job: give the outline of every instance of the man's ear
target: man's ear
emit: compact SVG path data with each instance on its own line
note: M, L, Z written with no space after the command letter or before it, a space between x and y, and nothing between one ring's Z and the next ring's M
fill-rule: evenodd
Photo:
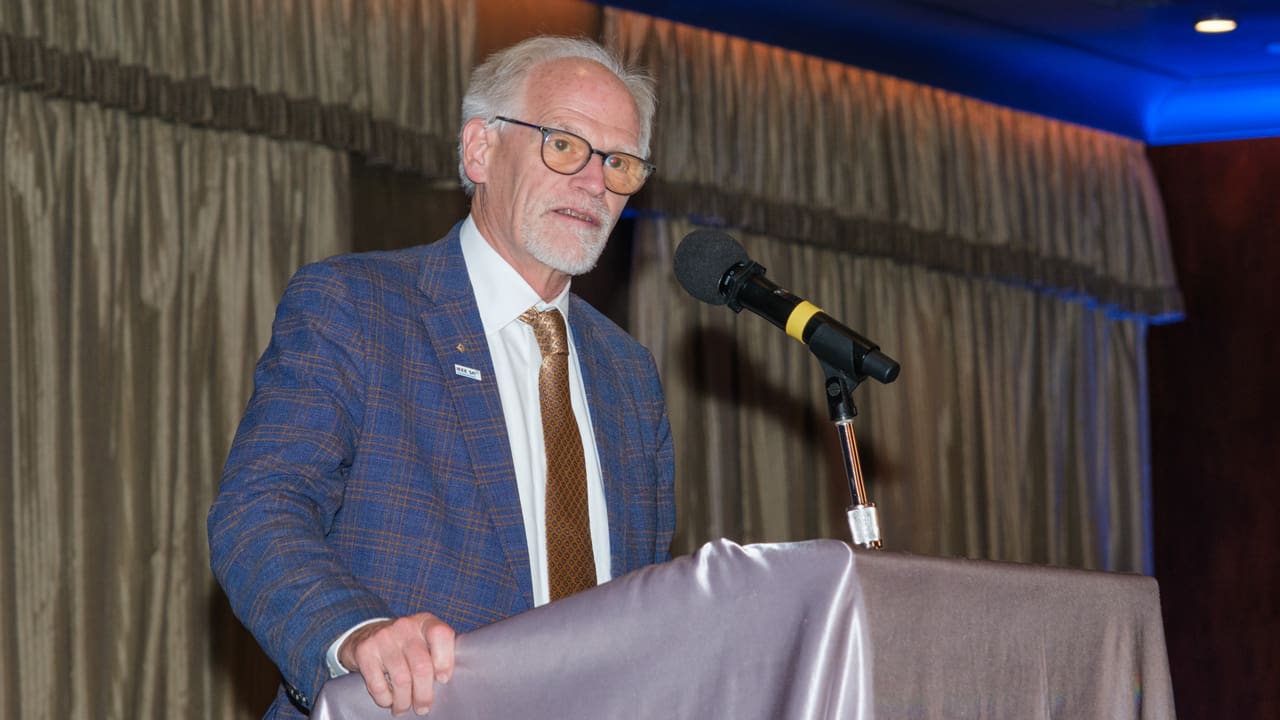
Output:
M461 133L462 157L463 167L467 177L477 184L487 183L487 175L496 137L496 128L490 127L482 118L472 118L465 123Z

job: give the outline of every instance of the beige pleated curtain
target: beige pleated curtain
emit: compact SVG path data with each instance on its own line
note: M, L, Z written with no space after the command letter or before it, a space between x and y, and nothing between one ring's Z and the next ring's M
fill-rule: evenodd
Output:
M879 504L885 546L899 550L1119 570L1151 571L1145 348L1146 321L1180 313L1162 210L1140 142L1017 112L836 63L623 11L608 12L606 32L625 55L650 67L658 78L659 106L654 144L659 175L638 202L649 211L637 221L631 330L656 353L670 407L678 461L679 550L722 535L746 542L849 536L843 513L851 498L822 391L824 377L807 351L759 318L697 303L679 288L670 272L673 249L694 226L686 217L730 229L773 277L871 337L903 365L894 385L865 384L854 393L861 415L855 423L871 498Z
M0 715L10 718L257 718L267 706L279 676L231 614L209 571L204 521L231 438L252 385L252 365L268 339L273 310L286 281L302 263L351 248L348 150L436 178L455 174L454 144L463 78L473 61L474 14L469 2L308 0L247 3L229 0L0 0L0 457L7 468L0 492Z

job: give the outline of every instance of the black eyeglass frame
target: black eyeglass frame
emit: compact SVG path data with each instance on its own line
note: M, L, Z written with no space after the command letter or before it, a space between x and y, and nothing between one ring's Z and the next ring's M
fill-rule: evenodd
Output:
M619 157L638 162L646 172L638 187L629 192L620 192L609 186L609 173L604 174L606 188L619 195L633 195L639 191L656 170L656 166L640 157L633 154L619 151L607 152L594 148L585 138L563 129L542 126L524 121L503 116L495 116L495 120L522 126L537 130L542 134L542 143L540 149L540 159L547 168L561 175L572 176L583 170L591 160L593 155L599 155L607 170L610 157ZM580 140L588 150L581 165L571 172L565 172L557 169L548 162L545 155L546 144L553 133L569 136Z

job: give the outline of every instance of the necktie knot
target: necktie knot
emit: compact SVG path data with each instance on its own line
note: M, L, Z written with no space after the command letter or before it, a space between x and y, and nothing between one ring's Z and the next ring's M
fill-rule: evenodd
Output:
M568 355L567 331L563 316L556 308L550 308L544 311L539 311L534 308L530 308L523 313L519 319L532 327L543 358L552 355Z

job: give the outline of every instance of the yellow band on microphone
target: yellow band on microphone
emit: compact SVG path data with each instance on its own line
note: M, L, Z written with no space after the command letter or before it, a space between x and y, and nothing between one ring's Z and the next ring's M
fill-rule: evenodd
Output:
M810 302L801 300L795 307L787 318L786 327L786 333L798 341L803 342L803 331L810 320L823 310Z

